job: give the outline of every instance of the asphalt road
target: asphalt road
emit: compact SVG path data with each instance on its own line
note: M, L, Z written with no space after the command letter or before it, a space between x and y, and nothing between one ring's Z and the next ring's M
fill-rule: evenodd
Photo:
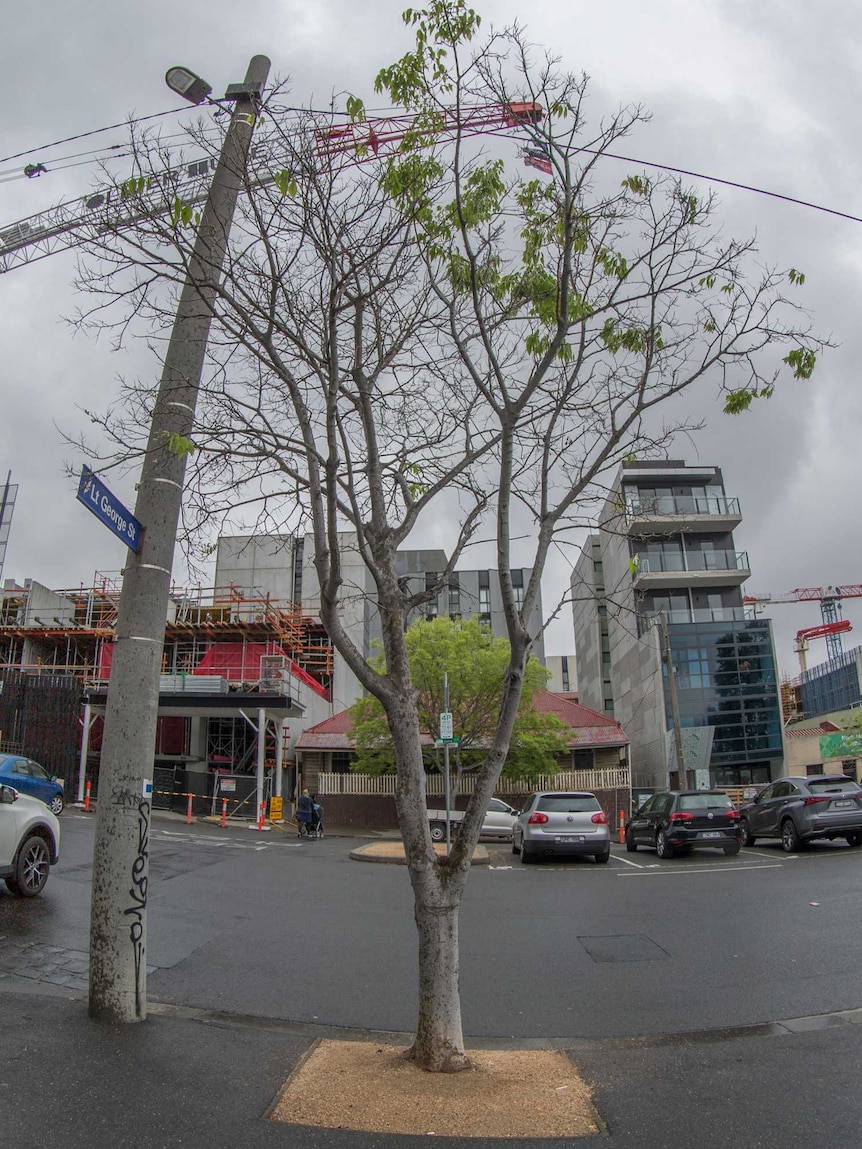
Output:
M858 959L862 879L862 854L840 843L786 856L778 846L760 845L731 859L705 851L661 864L650 851L629 855L617 846L607 867L586 859L523 867L505 846L490 845L492 865L474 869L469 879L461 921L464 1032L474 1037L596 1038L689 1031L754 1024L862 1006ZM415 1023L415 938L410 887L404 867L350 861L350 839L298 842L288 835L155 820L151 840L148 962L150 1000L285 1020L409 1032ZM0 890L0 987L84 992L93 820L70 809L63 816L63 855L40 899L23 902Z

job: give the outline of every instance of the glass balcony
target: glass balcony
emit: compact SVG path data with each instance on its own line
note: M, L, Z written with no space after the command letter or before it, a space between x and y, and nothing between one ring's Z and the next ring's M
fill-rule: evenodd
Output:
M722 496L695 497L662 495L627 500L626 509L627 518L633 518L659 516L703 515L740 516L739 499Z
M746 621L745 607L726 607L724 608L699 608L687 610L673 610L664 612L669 624L705 623L712 622L725 623L739 621ZM638 616L641 635L659 624L661 619L661 611L642 612Z
M671 552L647 554L636 556L638 571L645 574L664 572L680 572L687 571L710 572L734 570L750 571L747 552L739 552L723 550L712 551L688 551L676 553Z
M645 495L641 497L627 498L625 505L625 518L629 531L633 534L662 534L679 530L684 526L687 531L723 531L732 530L741 523L742 518L738 499L724 496L695 496Z

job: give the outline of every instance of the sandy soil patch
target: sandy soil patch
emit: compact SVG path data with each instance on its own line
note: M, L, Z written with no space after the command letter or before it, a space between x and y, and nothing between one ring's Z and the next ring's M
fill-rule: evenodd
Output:
M356 860L364 861L387 862L407 865L404 844L399 840L385 840L358 847L350 852L350 857ZM491 860L486 848L481 845L476 845L472 860L472 865L487 863ZM434 850L440 856L445 856L446 852L445 843L434 843Z
M285 1083L269 1119L297 1124L371 1132L465 1137L574 1137L600 1133L600 1125L588 1088L566 1055L552 1051L470 1051L475 1069L457 1074L428 1074L403 1058L403 1048L375 1043L321 1040Z

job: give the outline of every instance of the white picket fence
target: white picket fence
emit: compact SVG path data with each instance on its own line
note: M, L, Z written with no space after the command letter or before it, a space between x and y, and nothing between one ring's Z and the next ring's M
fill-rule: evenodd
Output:
M626 789L631 787L630 771L624 768L598 768L585 770L561 772L551 776L542 776L526 782L505 777L499 778L494 792L502 797L521 795L528 791L539 790L552 791ZM353 773L322 773L317 776L317 795L394 795L396 779L394 774L375 776ZM435 797L444 795L444 780L442 775L435 774L427 776L427 795ZM460 794L473 793L475 778L469 773L461 777Z

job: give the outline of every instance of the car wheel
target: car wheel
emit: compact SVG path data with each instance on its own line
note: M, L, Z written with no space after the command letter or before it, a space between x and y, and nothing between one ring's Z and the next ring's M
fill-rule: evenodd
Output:
M741 843L743 846L750 847L754 846L756 840L752 834L748 823L746 819L742 819L740 823Z
M781 844L784 851L788 853L796 852L802 848L802 843L794 823L791 818L786 818L781 826Z
M737 842L724 846L723 851L726 856L734 856L740 854L741 843Z
M630 829L625 831L625 843L626 851L630 853L636 852L638 847L634 839Z
M64 808L65 804L63 796L57 793L48 805L52 813L56 815L60 815Z
M536 856L532 851L528 851L526 843L522 840L520 852L521 860L522 864L534 864L537 860Z
M608 863L610 856L610 847L608 847L606 851L595 855L595 861L598 863Z
M444 841L446 835L444 823L435 822L431 824L430 831L432 841L437 842Z
M674 855L675 851L668 841L664 830L659 830L656 837L656 850L659 858L666 859L671 859Z
M50 866L50 850L44 839L38 835L34 835L24 841L16 858L14 875L6 878L7 887L15 895L21 897L32 897L38 895L44 887L48 877Z
M853 848L857 848L862 846L862 833L857 832L846 835L846 838L848 845Z

